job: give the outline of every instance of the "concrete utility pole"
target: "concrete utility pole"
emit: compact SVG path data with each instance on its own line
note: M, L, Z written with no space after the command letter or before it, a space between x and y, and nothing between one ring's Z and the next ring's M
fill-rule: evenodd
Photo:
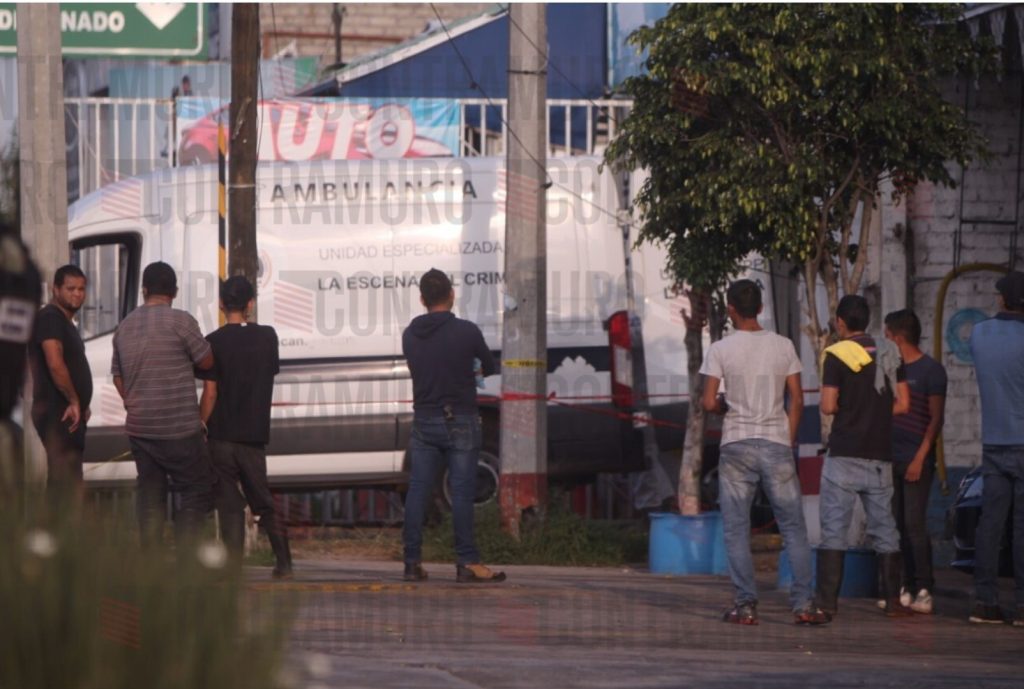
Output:
M18 131L20 151L20 176L21 234L45 282L50 280L57 268L69 261L67 195L63 82L63 68L61 52L60 7L57 3L37 4L19 3L17 7ZM26 480L31 482L43 481L46 474L45 452L30 423L26 423ZM27 380L23 406L27 414L32 404L32 383ZM50 293L44 286L44 296Z
M506 293L502 342L501 465L500 500L503 528L518 538L523 514L543 515L547 490L547 403L546 270L546 191L547 103L546 56L541 52L547 43L545 3L512 3L509 8L509 55L506 241L505 277Z
M259 5L252 3L239 3L232 6L231 91L228 171L229 231L228 275L244 275L255 287L258 275L258 257L256 235L256 194L255 181L257 161L258 125L258 74L260 50Z
M36 4L18 3L17 8L17 54L19 110L18 135L20 150L20 194L22 237L32 252L33 258L45 279L49 279L56 269L68 261L67 174L60 22L60 9L57 3Z

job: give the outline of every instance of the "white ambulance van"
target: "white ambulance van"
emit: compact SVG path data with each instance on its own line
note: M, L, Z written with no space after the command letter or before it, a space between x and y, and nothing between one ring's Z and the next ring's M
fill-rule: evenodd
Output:
M456 315L477 322L492 350L500 357L504 301L506 177L502 158L261 163L257 176L257 232L260 263L258 321L276 328L283 363L275 387L268 469L273 487L293 490L361 485L395 486L405 481L406 449L412 417L411 382L401 351L401 331L420 312L417 278L433 266L452 275L456 293ZM548 273L548 386L555 397L549 405L549 471L553 478L584 479L600 472L625 472L645 468L639 432L612 398L612 377L629 384L629 372L614 373L609 338L627 334L623 237L616 216L618 198L611 172L599 170L599 158L567 158L549 160L547 269ZM146 264L160 259L179 273L179 294L174 306L194 314L205 334L218 328L218 206L216 166L176 168L114 183L76 203L70 210L72 257L88 275L88 295L79 321L96 384L86 448L86 480L102 486L130 482L136 477L123 428L126 413L109 375L113 334L120 320L141 303L140 274ZM643 324L648 389L654 418L671 424L656 427L661 449L681 447L687 387L684 329L679 309L687 304L664 273L665 255L645 244L632 251L637 308ZM497 471L500 374L487 379L480 393L485 433L483 464Z

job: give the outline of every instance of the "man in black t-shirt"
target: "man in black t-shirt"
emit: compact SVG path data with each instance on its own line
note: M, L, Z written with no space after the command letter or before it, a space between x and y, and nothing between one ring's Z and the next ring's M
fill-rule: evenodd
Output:
M36 313L30 357L34 386L31 414L33 422L46 450L48 469L48 487L72 490L76 495L80 495L82 478L82 456L93 388L91 370L85 355L84 344L72 319L85 302L86 276L78 267L70 264L57 269L54 277L51 302Z
M901 603L922 614L932 614L934 584L931 541L927 529L927 510L935 464L935 444L943 424L947 377L944 366L920 350L921 324L913 310L905 309L889 313L885 319L886 338L897 344L903 360L910 397L910 409L907 414L894 417L892 436L892 462L894 489L893 510L900 534L904 563L903 586L900 593Z
M821 478L820 511L822 540L818 551L816 604L828 614L836 613L848 535L856 500L861 500L866 516L868 534L879 557L887 616L909 615L911 611L900 603L899 593L902 570L899 538L892 510L891 436L893 415L906 413L909 408L909 396L903 367L897 348L886 340L876 341L865 333L870 317L867 301L859 295L846 295L839 303L836 314L836 329L842 341L826 349L822 370L820 403L822 413L835 416Z
M226 325L207 336L213 350L215 365L206 376L199 410L207 429L207 440L213 465L218 477L214 501L220 517L222 539L237 563L241 560L244 543L244 509L247 502L267 535L276 558L274 578L289 578L293 573L286 527L275 514L273 497L268 485L265 448L269 440L274 378L279 371L278 338L274 328L247 322L246 315L253 309L255 294L252 286L244 276L232 276L221 287L221 308L225 311ZM245 495L239 493L239 483Z

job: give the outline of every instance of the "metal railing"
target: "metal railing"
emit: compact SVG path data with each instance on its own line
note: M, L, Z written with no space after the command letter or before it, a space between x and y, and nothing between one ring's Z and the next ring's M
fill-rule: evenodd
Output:
M177 165L177 123L174 99L86 98L67 98L65 102L69 201L73 201L106 185L122 179ZM616 133L617 125L629 112L631 100L594 100L552 99L548 102L548 157L600 154ZM458 155L463 157L503 156L507 149L507 99L459 99L459 126L461 134Z
M604 99L599 100L548 99L548 157L600 154L616 133L617 125L628 113L632 106L632 101ZM507 149L507 99L460 99L460 127L462 134L460 155L466 157L504 155Z
M174 102L170 99L84 98L66 98L65 103L69 201L75 200L110 183L156 170L174 165Z

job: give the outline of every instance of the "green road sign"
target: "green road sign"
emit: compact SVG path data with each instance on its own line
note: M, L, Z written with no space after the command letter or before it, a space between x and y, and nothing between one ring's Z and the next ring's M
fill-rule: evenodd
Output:
M207 46L203 3L61 3L62 52L67 57L107 57L182 58L205 59ZM0 54L16 53L17 16L15 3L0 3Z

